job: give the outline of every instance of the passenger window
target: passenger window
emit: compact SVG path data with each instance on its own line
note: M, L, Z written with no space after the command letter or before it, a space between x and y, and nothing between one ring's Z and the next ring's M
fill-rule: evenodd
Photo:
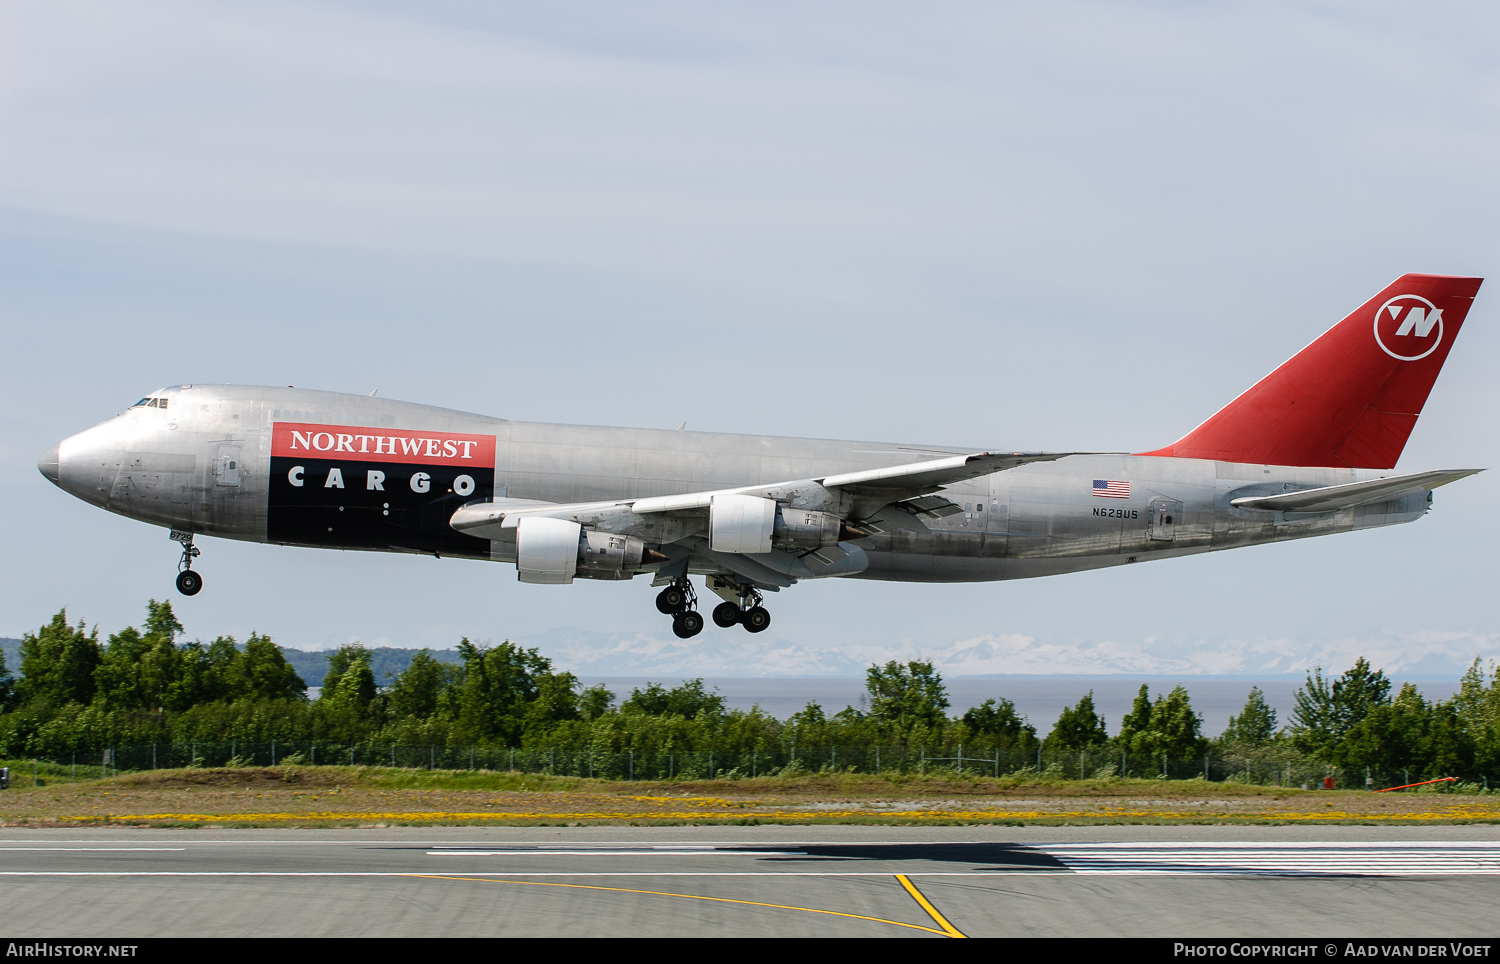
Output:
M975 507L975 512L984 512L984 507L982 503L977 503Z

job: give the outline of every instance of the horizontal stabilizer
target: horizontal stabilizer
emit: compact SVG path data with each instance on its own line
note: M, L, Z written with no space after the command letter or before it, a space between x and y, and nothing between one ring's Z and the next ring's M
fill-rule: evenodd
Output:
M1231 506L1242 509L1291 512L1327 512L1380 502L1392 501L1412 493L1431 490L1437 487L1483 471L1479 469L1439 470L1265 496L1232 499Z

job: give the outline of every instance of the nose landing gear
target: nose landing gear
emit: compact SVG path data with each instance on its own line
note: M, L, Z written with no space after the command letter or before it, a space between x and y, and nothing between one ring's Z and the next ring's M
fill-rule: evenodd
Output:
M200 555L200 551L193 543L193 533L173 529L170 533L170 538L183 546L182 554L178 565L179 572L176 578L176 587L182 595L192 596L201 591L203 584L203 577L191 568L193 560Z
M657 596L656 604L659 611L673 616L672 628L675 635L680 638L690 638L700 633L704 627L704 620L701 614L696 611L697 597L690 581L684 576L662 590Z

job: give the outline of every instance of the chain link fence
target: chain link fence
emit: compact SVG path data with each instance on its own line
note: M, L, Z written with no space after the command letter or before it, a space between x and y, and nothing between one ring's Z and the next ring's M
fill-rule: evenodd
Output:
M94 749L58 756L8 761L13 787L98 779L123 773L165 769L318 766L375 767L435 771L482 771L581 777L608 780L704 780L833 773L1036 778L1062 780L1126 778L1170 780L1190 779L1300 789L1384 789L1444 778L1447 774L1411 770L1389 771L1334 767L1306 760L1123 754L1101 748L1081 751L1025 751L994 748L878 746L790 746L727 750L645 750L563 747L536 748L420 746L364 743L355 745L317 742L225 742L146 743ZM1440 786L1436 789L1488 792L1490 780L1484 776Z

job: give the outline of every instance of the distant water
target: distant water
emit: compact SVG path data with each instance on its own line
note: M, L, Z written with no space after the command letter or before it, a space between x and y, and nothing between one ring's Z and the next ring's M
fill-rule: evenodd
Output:
M1203 733L1214 737L1223 731L1230 716L1241 712L1251 687L1259 685L1283 725L1289 721L1296 690L1305 683L1304 677L1282 676L1263 678L1192 676L1186 677L1109 676L989 677L953 677L944 679L951 704L949 714L956 716L988 699L1010 699L1042 736L1049 732L1064 707L1073 705L1092 689L1096 708L1105 718L1110 734L1117 732L1142 683L1149 684L1153 699L1180 683L1188 689L1194 709L1204 718ZM804 708L808 702L818 702L829 716L849 705L859 707L865 692L863 678L821 677L720 677L705 679L706 688L718 690L731 708L747 710L757 703L767 714L784 719ZM634 688L646 686L648 678L579 676L583 685L605 684L622 702ZM1457 680L1412 679L1428 700L1448 699L1457 689ZM675 687L681 680L658 677L653 681ZM1392 688L1397 691L1404 680L1397 676Z

